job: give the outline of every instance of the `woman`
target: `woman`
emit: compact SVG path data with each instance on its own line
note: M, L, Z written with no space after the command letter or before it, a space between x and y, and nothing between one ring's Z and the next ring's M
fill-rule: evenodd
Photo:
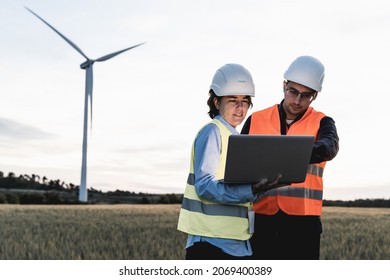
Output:
M261 193L267 189L275 187L279 179L269 184L265 181L254 185L248 184L224 184L223 179L227 149L227 143L230 135L237 134L236 127L242 123L246 116L248 110L252 105L251 98L255 96L253 80L249 71L239 64L227 64L217 70L213 78L209 93L209 98L207 102L209 109L208 113L212 121L204 126L198 133L192 148L191 164L178 224L178 230L188 233L188 238L186 246L186 259L235 259L248 258L252 253L249 241L252 233L250 229L253 225L253 218L252 203L258 199Z

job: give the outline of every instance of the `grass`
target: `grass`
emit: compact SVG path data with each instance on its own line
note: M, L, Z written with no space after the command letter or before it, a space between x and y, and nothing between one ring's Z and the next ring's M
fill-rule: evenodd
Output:
M0 237L2 241L0 247L0 259L11 259L15 260L26 259L40 260L39 259L71 260L86 259L93 260L144 259L182 259L184 253L183 246L186 236L175 230L178 213L178 206L168 205L149 205L71 206L37 206L3 205L0 209Z
M335 207L325 207L322 219L323 223L324 232L322 236L321 251L321 258L333 260L390 260L390 208L357 208Z
M180 205L55 205L51 206L43 205L0 205L0 259L5 260L116 260L171 260L184 259L184 245L186 241L186 235L176 230L178 216ZM324 230L321 247L321 259L376 259L390 259L390 209L325 207L323 217L323 224Z

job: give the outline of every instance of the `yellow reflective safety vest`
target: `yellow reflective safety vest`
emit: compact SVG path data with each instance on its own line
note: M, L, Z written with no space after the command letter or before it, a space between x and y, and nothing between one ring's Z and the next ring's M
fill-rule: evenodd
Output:
M310 164L307 171L306 180L302 183L290 185L268 191L261 199L254 204L254 209L256 213L271 215L275 214L280 209L284 212L290 215L309 215L320 216L322 212L323 184L322 178L325 166L325 162L317 164ZM280 134L281 132L278 105L253 113L251 117L251 122L249 134ZM309 107L301 119L291 125L287 132L287 135L311 135L316 137L320 126L321 119L325 116L323 113L315 111L312 107Z
M193 143L190 166L190 170L179 216L178 226L178 230L193 235L240 240L248 240L251 236L249 229L248 210L252 207L252 203L234 204L225 204L206 200L198 196L194 184L195 180L194 169L195 152ZM223 179L225 167L227 152L228 139L231 133L223 123L215 119L210 122L214 124L219 128L221 137L221 154L219 160L219 167L214 177L219 180Z

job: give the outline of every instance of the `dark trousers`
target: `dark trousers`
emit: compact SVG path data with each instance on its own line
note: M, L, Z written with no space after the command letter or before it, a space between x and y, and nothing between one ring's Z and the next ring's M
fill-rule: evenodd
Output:
M294 216L288 215L281 211L274 215L269 215L255 214L255 232L250 241L252 246L253 254L252 259L285 260L318 260L320 256L320 241L322 230L322 225L320 217L316 216Z
M222 251L220 248L216 247L211 244L207 242L195 242L194 245L186 249L186 260L232 260L245 259L249 259L249 257L238 257L230 255Z

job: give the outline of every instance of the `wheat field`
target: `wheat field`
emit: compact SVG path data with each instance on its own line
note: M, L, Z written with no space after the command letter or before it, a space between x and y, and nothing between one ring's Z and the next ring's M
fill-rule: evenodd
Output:
M176 260L184 259L184 245L186 241L186 235L176 230L180 205L37 205L0 205L0 260ZM372 208L355 208L325 207L323 215L323 226L324 230L321 246L321 259L340 260L390 260L390 209Z

